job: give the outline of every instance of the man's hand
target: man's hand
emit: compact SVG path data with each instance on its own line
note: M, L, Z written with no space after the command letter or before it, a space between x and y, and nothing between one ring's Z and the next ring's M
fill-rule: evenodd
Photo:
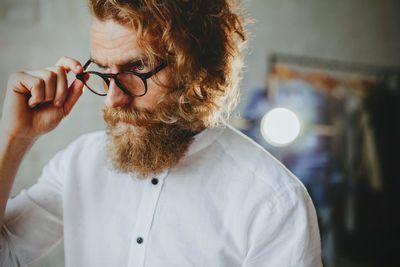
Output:
M26 140L35 140L41 135L53 130L65 116L69 114L82 93L83 83L76 79L68 89L67 73L71 71L76 74L83 71L82 65L77 60L63 56L54 66L40 70L25 70L14 73L9 77L1 122L2 126L2 130L1 135L5 134L8 138Z
M57 62L55 66L41 70L27 71L23 71L17 72L11 75L8 81L6 94L0 128L0 228L3 223L5 207L18 169L23 157L38 137L54 129L65 116L70 112L82 93L83 83L76 79L68 89L67 73L71 71L77 74L83 71L81 64L76 60L64 57Z

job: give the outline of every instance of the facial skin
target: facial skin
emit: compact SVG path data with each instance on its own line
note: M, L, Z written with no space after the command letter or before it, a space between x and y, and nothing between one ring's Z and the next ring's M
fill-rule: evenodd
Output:
M133 97L125 94L111 78L109 90L105 99L105 106L103 110L103 117L107 125L107 135L108 139L107 152L115 170L125 173L135 173L140 180L153 174L157 174L178 164L185 154L193 140L193 133L183 129L177 124L168 124L161 121L154 123L162 95L167 94L169 89L161 84L170 85L169 78L172 73L168 66L147 80L148 88L146 95L139 97ZM107 72L115 73L126 67L126 63L143 55L143 51L138 47L135 30L122 25L114 21L110 20L104 22L96 20L92 23L91 34L91 58L100 65L108 67ZM166 109L172 113L177 112L172 105L168 105ZM149 72L148 68L142 72Z
M143 51L137 45L136 31L111 20L104 21L94 20L91 29L91 57L95 62L108 67L111 73L119 72L125 63L133 61L133 59L143 56ZM105 102L106 107L112 108L121 107L132 106L138 109L150 109L156 106L160 96L166 93L166 88L156 83L156 77L162 83L168 83L170 72L168 66L154 76L147 80L148 88L146 95L139 97L132 97L125 94L118 87L112 79L111 81L109 91L106 97ZM142 72L148 72L146 70Z

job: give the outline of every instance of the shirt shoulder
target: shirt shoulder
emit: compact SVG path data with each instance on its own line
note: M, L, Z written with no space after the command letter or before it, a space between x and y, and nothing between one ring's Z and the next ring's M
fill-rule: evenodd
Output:
M91 145L95 145L104 144L104 143L106 139L106 134L104 130L99 130L101 131L96 131L82 134L78 137L72 142L70 144L67 148L71 149L84 148Z
M94 131L96 132L92 132L83 134L70 143L64 150L64 154L72 154L75 156L79 154L86 154L95 155L104 150L106 142L106 136L105 131Z
M303 189L303 185L298 178L293 175L287 168L272 155L262 147L251 139L231 126L227 126L216 140L216 141L223 153L229 158L232 171L239 166L242 171L247 172L247 175L242 175L242 179L249 179L250 176L255 182L260 183L276 191L284 191L288 188L290 192L295 188L299 188Z
M93 132L87 133L81 135L60 151L49 161L44 170L49 169L57 170L63 176L68 177L72 175L97 165L101 162L106 162L106 136L105 131L97 131Z
M250 222L248 230L248 260L249 266L261 266L264 262L268 262L268 258L260 255L278 255L279 253L273 251L275 246L270 245L274 243L285 243L286 253L279 247L282 255L280 259L282 263L289 261L298 266L320 266L320 245L318 225L314 207L311 199L306 189L299 179L293 174L281 163L262 147L249 138L232 127L227 126L216 140L216 146L225 154L230 168L225 168L229 173L227 180L234 178L241 181L236 188L235 194L240 196L241 214L246 216Z

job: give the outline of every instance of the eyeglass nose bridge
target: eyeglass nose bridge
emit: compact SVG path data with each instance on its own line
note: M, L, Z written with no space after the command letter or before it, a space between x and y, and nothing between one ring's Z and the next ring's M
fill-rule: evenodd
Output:
M117 77L118 73L102 73L101 76L106 83L109 89L110 85L110 79L114 79L114 80L118 86L119 87L120 87L117 82L118 81ZM122 87L121 89L123 90Z

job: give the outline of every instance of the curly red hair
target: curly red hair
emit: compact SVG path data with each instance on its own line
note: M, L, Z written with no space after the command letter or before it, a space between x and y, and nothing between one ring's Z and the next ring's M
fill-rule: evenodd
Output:
M163 60L174 66L173 90L163 98L169 103L175 103L177 111L173 114L162 114L161 119L167 122L178 121L185 122L192 127L212 127L220 124L226 120L238 101L238 83L240 79L240 71L242 67L242 51L247 39L244 27L244 18L237 3L229 0L176 0L172 1L152 0L88 0L90 9L94 17L100 20L112 19L122 24L134 27L138 34L139 46L143 48L151 63Z

